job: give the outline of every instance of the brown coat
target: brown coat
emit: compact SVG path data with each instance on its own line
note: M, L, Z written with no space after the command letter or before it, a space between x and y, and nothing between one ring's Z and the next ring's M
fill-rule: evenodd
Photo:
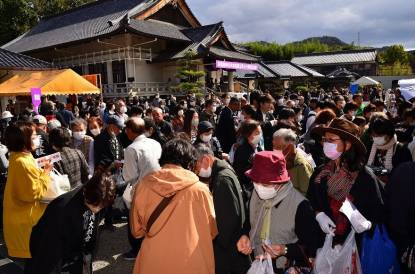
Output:
M180 167L172 165L166 165L161 170L151 173L140 181L136 190L130 213L132 235L138 238L145 237L134 267L133 274L154 274L158 273L169 274L214 274L215 270L212 240L216 237L217 233L213 201L208 186L200 182L197 176L193 173ZM177 194L154 223L149 233L145 232L147 221L154 210L163 198L170 196L175 193Z

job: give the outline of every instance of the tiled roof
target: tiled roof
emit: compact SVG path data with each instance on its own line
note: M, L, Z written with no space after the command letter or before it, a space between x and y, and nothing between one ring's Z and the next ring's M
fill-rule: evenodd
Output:
M3 48L14 52L27 52L37 49L46 48L81 40L97 37L116 31L119 27L119 21L128 14L129 11L147 7L150 2L154 2L154 0L101 0L73 9L61 14L41 20L36 26L26 33L3 46Z
M377 50L375 49L371 49L367 50L363 50L343 51L320 53L316 53L304 55L294 57L291 61L296 64L305 65L335 64L359 63L366 62L376 62Z
M149 35L162 38L166 38L171 39L187 42L192 42L186 35L184 35L180 28L172 24L159 21L155 20L140 20L130 19L128 27L134 31L141 33L145 35Z
M282 77L305 77L309 76L307 73L294 66L294 65L288 62L278 62L276 63L268 63L266 64L273 72Z
M229 60L237 60L250 61L254 62L258 61L258 57L253 56L249 54L242 53L240 52L223 49L218 47L213 47L213 46L209 48L209 53L219 58L223 58Z
M309 68L302 66L297 65L292 63L288 61L281 61L277 62L271 62L267 63L261 62L258 65L258 71L236 71L237 78L255 78L259 76L265 78L284 78L307 77L323 77L325 76Z
M16 53L11 52L0 48L0 69L11 70L39 70L53 68L53 65L47 62L37 59L24 55Z

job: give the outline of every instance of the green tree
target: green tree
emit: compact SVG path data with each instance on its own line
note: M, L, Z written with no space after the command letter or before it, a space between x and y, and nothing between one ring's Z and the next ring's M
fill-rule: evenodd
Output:
M180 79L180 83L173 88L177 91L181 91L189 94L191 93L196 94L200 94L203 83L200 78L205 76L205 72L199 70L199 65L203 63L196 59L197 55L194 51L190 50L185 53L184 58L178 61L179 66L178 69L178 73L177 77Z
M408 64L409 62L408 54L405 51L403 46L401 45L393 45L389 47L388 47L384 53L383 52L385 64L392 65L397 62L399 62L402 64Z
M45 17L54 15L65 11L69 9L77 7L86 3L94 1L95 0L0 0L0 45L3 45L27 31L37 24L39 20Z

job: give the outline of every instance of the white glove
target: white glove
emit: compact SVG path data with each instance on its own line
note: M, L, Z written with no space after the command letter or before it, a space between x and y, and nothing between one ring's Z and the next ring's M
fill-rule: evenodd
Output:
M323 212L321 212L316 215L316 219L318 222L323 232L327 233L325 234L331 234L333 237L336 226L332 220Z
M372 223L365 218L358 210L354 210L351 216L350 221L353 227L357 233L361 233L365 231L370 230L372 226Z

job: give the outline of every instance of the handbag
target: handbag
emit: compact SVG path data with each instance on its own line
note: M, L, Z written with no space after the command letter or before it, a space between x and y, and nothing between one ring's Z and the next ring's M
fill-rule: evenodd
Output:
M132 201L132 193L131 193L133 188L131 184L129 183L126 187L122 196L124 202L127 208L130 209Z
M367 232L364 234L363 239L361 254L361 260L363 273L368 274L386 273L395 274L400 274L400 268L399 263L397 259L397 251L395 246L393 242L391 241L385 228L383 225L377 225L372 238Z
M47 191L43 196L41 200L43 202L49 203L50 202L55 199L61 195L66 193L70 191L71 189L70 181L69 180L68 175L64 174L60 174L56 169L53 169L50 174L50 178L51 178Z

